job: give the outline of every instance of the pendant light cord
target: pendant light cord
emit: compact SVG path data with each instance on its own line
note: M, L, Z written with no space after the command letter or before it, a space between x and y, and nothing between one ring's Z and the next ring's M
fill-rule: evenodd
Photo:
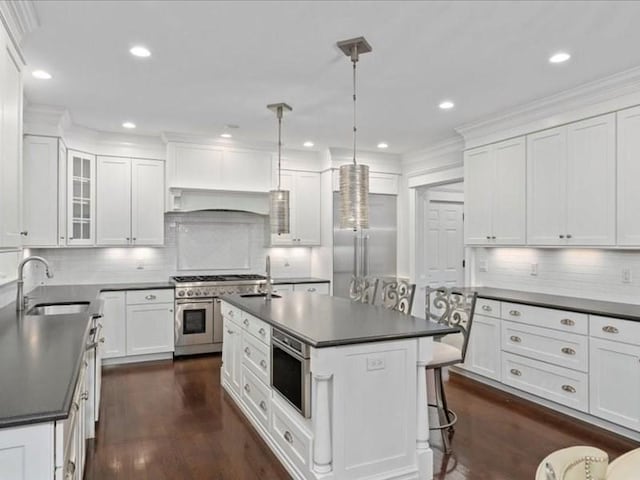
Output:
M356 63L358 58L357 55L357 47L353 46L356 55L352 54L353 70L353 164L356 165L356 136L357 132L356 121Z
M279 106L277 112L278 122L278 191L282 190L281 189L281 148L282 144L281 139L281 130L282 124L283 108Z

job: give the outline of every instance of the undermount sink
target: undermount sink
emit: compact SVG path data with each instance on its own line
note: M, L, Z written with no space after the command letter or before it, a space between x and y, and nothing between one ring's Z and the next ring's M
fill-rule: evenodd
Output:
M75 303L40 304L36 305L27 311L26 315L58 315L82 313L87 311L90 302L78 302Z
M240 297L248 298L257 297L265 297L268 295L265 293L252 293L248 294L241 294ZM281 298L281 296L277 294L272 294L272 298Z

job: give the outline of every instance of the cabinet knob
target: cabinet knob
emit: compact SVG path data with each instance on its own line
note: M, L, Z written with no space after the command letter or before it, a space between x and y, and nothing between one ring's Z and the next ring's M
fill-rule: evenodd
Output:
M229 334L233 334L235 332L229 329L227 329L227 333Z
M605 326L601 329L606 333L610 333L615 334L619 333L619 331L616 327L608 325L606 326Z
M571 239L572 237L572 235L571 234L567 234L566 237L567 239Z
M259 331L259 332L261 336L265 336L266 334L266 330L264 328L260 328Z
M563 390L569 393L576 393L576 389L573 386L569 385L562 385L562 390Z
M251 356L251 349L250 351L249 347L245 347L244 351L247 356Z
M138 238L134 237L131 239L135 242L137 239Z
M292 434L289 431L285 431L283 435L284 439L289 443L292 444L293 442L293 438Z
M491 236L491 239L494 240L496 239L496 236Z
M249 325L249 321L248 319L244 319L243 324L248 327Z
M261 360L260 362L260 366L265 370L267 369L267 364L265 360Z
M512 342L517 343L521 343L521 338L517 336L511 336L510 339Z
M310 292L315 292L316 290L316 288L312 287L310 288L308 288L307 291Z
M250 393L251 390L249 385L247 384L245 384L244 387L245 392Z
M559 237L560 239L564 239L566 237L564 235L560 234Z
M491 238L491 236L487 235L486 238L488 240L492 239Z
M265 412L267 411L266 402L263 400L261 400L259 405L262 411L263 410Z
M130 241L130 237L126 237L126 241Z
M564 347L561 349L562 353L569 355L575 355L576 353L577 352L573 349L569 347Z
M154 296L156 295L150 294L144 297L146 298L144 299L149 300L154 300L158 297Z
M493 311L492 310L491 306L487 305L483 305L482 308L482 310L489 312Z
M565 318L560 321L560 322L562 325L569 326L573 326L575 325L575 321L571 319Z
M517 310L510 310L509 313L510 315L515 316L520 316L521 314L521 312Z
M234 316L234 312L231 310L228 311L228 316L233 318Z
M21 230L20 235L25 237L28 236L28 231L22 231Z
M520 370L515 369L511 369L510 372L512 375L517 376L521 376L522 374Z

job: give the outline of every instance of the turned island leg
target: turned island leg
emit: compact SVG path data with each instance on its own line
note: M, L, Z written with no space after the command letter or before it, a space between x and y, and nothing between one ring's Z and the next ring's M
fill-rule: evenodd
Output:
M316 390L314 420L313 467L314 471L319 474L326 474L332 472L332 448L331 421L331 414L330 383L332 379L332 375L314 375L315 385Z

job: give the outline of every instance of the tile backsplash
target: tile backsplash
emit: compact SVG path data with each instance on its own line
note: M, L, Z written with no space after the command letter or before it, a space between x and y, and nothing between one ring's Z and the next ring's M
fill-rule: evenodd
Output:
M640 304L640 251L630 250L527 248L474 248L474 264L475 284L481 286L522 290L627 303ZM482 271L486 265L487 271Z
M32 263L25 276L26 287L42 284L78 284L167 281L170 276L178 274L233 273L264 273L266 256L271 255L273 277L311 276L311 247L267 248L265 238L267 217L249 213L239 212L204 211L165 215L165 245L161 247L127 247L31 249L29 254L43 256L51 263L55 278L46 279L41 265ZM185 225L197 231L202 241L179 242L180 233L184 234ZM228 255L239 244L245 258L229 263L219 257ZM225 264L236 268L224 269ZM206 235L207 229L211 229L211 235ZM196 260L202 257L202 265ZM179 267L187 265L189 269Z

